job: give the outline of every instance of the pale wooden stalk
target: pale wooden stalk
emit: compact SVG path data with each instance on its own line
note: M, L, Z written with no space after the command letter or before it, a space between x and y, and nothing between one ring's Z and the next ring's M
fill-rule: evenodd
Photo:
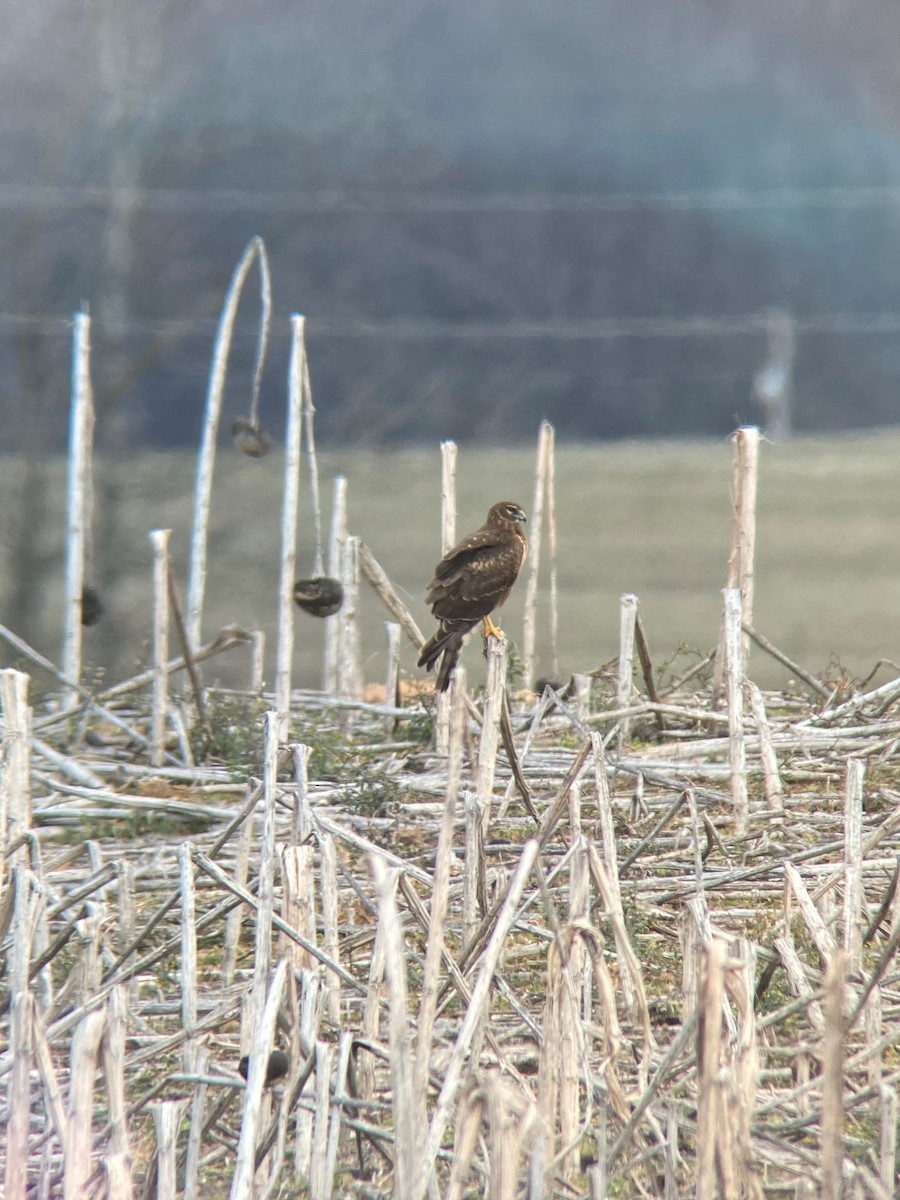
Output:
M14 892L9 971L10 1005L9 1048L12 1059L12 1069L6 1097L9 1112L5 1161L5 1196L10 1200L25 1200L28 1186L28 1140L31 1109L30 1080L34 1049L33 999L29 986L29 966L32 955L32 936L39 900L33 889L32 873L25 861L21 859L10 882Z
M282 1000L288 968L287 961L282 959L277 966L263 1006L259 1009L259 1018L253 1029L252 1043L249 1053L249 1069L247 1082L245 1107L242 1120L231 1191L231 1200L243 1200L251 1195L255 1169L255 1155L263 1098L264 1081L269 1057L272 1047L277 1016ZM267 717L275 716L270 712Z
M388 1036L391 1082L391 1102L394 1137L394 1168L393 1195L399 1200L419 1200L424 1182L418 1150L425 1130L426 1095L417 1093L414 1088L413 1037L408 1011L406 954L396 900L396 889L399 873L395 868L389 869L379 856L372 856L370 863L378 901L379 923L384 927L385 966L388 1006Z
M314 847L309 844L282 847L282 879L283 883L282 914L285 921L311 943L316 942L316 930L314 888ZM288 959L296 970L313 968L314 959L297 943L282 936L281 954Z
M60 1147L65 1150L66 1129L67 1121L65 1103L61 1086L45 1031L43 1022L39 1016L33 995L30 999L30 1016L36 1065L41 1079L43 1098L50 1124L54 1131ZM7 1135L9 1139L8 1146L12 1148L11 1131L7 1130ZM12 1096L7 1098L12 1105Z
M183 1068L186 1074L195 1073L198 1044L196 1038L197 1012L197 959L195 885L193 855L194 848L190 841L181 843L178 849L181 901L181 1010L182 1026L186 1035L183 1047Z
M103 884L95 894L95 898L87 902L87 908L90 916L97 917L103 922L108 921L108 887ZM85 843L85 849L92 875L99 875L103 872L105 864L103 850L99 842L89 838Z
M222 971L224 986L229 987L233 985L239 939L244 916L244 907L240 905L230 911L226 917ZM245 887L247 881L250 850L254 835L254 822L252 812L245 819L242 825L234 869L234 881L241 887Z
M569 893L569 919L575 921L587 917L589 901L589 874L583 830L581 806L581 786L579 781L574 782L569 793L569 816L572 844L575 851L570 870Z
M843 951L837 950L829 961L824 980L825 993L824 1002L826 1028L822 1048L822 1087L823 1109L820 1137L820 1156L822 1167L822 1200L840 1200L842 1195L843 1129L843 1016L846 957Z
M488 1077L486 1090L490 1165L488 1194L492 1200L516 1200L519 1190L520 1173L524 1147L532 1139L538 1119L537 1109L533 1099L525 1089L503 1079L495 1072Z
M865 1037L866 1043L873 1051L866 1065L868 1085L876 1089L880 1088L884 1069L884 1057L882 1051L874 1048L880 1046L884 1030L882 994L882 988L877 985L871 989L865 1004L864 1019Z
M487 673L483 720L479 744L476 795L482 822L482 834L485 839L489 830L500 725L502 715L507 673L507 644L505 639L490 637L487 641Z
M343 545L347 535L347 478L338 475L333 481L332 510L328 549L327 574L333 578L342 579L342 565ZM339 621L327 620L325 624L323 678L323 690L328 695L336 695L338 687L338 667L340 636Z
M594 775L597 794L598 814L602 858L610 890L610 896L613 913L617 950L622 961L629 950L619 944L621 933L626 927L618 871L618 860L613 813L606 768L606 760L601 736L595 732L590 735L594 768ZM636 995L634 983L628 970L620 970L623 999L628 1013L634 1015L636 1008Z
M260 277L260 293L262 310L255 377L256 395L265 355L264 337L268 327L268 312L271 308L268 263L262 238L254 237L249 242L233 273L225 298L213 350L207 389L204 420L195 484L186 625L191 648L196 651L201 643L202 614L206 577L206 561L211 492L218 428L222 405L228 359L238 305L246 278L255 260L259 261Z
M321 998L321 979L318 972L303 971L301 975L301 992L299 1042L307 1051L317 1044L322 1009ZM313 1113L305 1106L300 1106L297 1112L294 1143L294 1181L309 1180L312 1169Z
M272 913L271 924L304 947L316 960L335 972L351 988L360 992L364 991L363 986L350 974L338 964L331 962L325 954L313 943L309 942L283 921L281 917ZM196 852L194 857L198 866L222 887L241 899L243 903L257 912L261 912L261 901L245 889L238 886L233 879L202 853Z
M749 800L747 787L746 756L743 721L743 698L744 652L741 624L741 591L737 588L729 588L724 591L725 614L724 621L726 686L729 727L729 755L735 834L742 837L747 832Z
M546 997L542 1025L542 1039L538 1079L537 1108L556 1135L549 1147L552 1155L545 1184L548 1192L552 1192L554 1177L558 1174L569 1184L578 1166L579 1089L578 1066L583 1053L583 1040L578 998L584 961L584 946L578 932L570 926L562 930L562 937L552 942L548 952Z
M762 1200L762 1191L753 1170L751 1129L759 1077L759 1057L754 1010L756 959L754 947L747 939L741 938L738 943L739 966L728 964L725 977L726 990L739 1015L737 1034L729 1040L730 1063L727 1078L728 1093L726 1099L724 1116L729 1126L733 1144L734 1189L737 1194L752 1200Z
M316 1047L314 1118L311 1163L312 1168L309 1183L309 1200L326 1200L331 1191L331 1182L326 1176L329 1117L329 1105L333 1052L326 1043L317 1040Z
M128 859L120 859L116 864L118 897L119 901L115 948L119 954L132 942L136 928L135 901L135 872L134 863ZM128 994L133 996L137 989L137 978L131 977L126 985Z
M277 797L277 769L280 741L281 718L278 712L270 710L265 715L265 730L263 778L264 823L259 866L255 938L255 957L251 999L250 1022L253 1029L258 1029L267 987L271 957L272 920L274 908L274 872L277 850L275 839L275 816Z
M447 788L436 851L430 916L418 1011L414 1085L416 1094L424 1097L426 1092L437 1004L445 930L449 906L450 873L456 813L462 775L464 747L463 734L465 685L464 668L457 666L451 680Z
M92 1169L91 1156L92 1143L91 1127L97 1058L107 1019L105 1008L87 1014L76 1027L71 1046L71 1069L66 1120L65 1155L65 1172L63 1184L63 1200L81 1200L85 1194L85 1186Z
M763 771L763 778L767 801L770 807L780 812L784 807L784 789L781 779L777 755L773 745L771 729L768 721L763 697L757 685L748 679L744 679L744 686L749 697L754 721L760 740L760 759Z
M756 513L758 474L759 429L753 426L739 428L733 436L732 487L733 520L731 549L729 558L726 588L740 590L742 599L742 622L752 628L755 573ZM724 681L725 650L725 632L723 628L715 663L714 694L719 695ZM749 661L749 636L743 633L743 661Z
M446 1195L448 1200L462 1200L466 1193L466 1185L471 1174L476 1153L482 1134L485 1118L485 1089L478 1086L474 1079L459 1100L454 1135L449 1178ZM529 1194L542 1195L540 1182L537 1189L532 1189ZM437 1189L432 1186L431 1195Z
M720 1089L720 1060L722 1049L722 1009L724 998L724 966L725 950L717 938L702 949L699 1006L703 1017L702 1036L698 1041L699 1061L698 1065L699 1091L697 1118L697 1163L696 1190L697 1200L714 1200L716 1180L717 1122L721 1112Z
M546 422L548 430L547 463L545 487L547 513L548 551L550 570L549 604L550 614L551 673L554 679L558 677L559 672L558 651L558 581L556 503L555 482L555 428Z
M73 782L82 787L96 788L101 789L105 787L104 781L94 772L82 766L73 759L67 757L41 739L33 736L31 740L31 751L49 762L64 775Z
M468 942L476 932L485 908L486 888L486 864L484 850L483 824L481 810L475 793L467 791L464 795L464 808L465 824L464 828L465 848L463 867L463 891L462 914L464 942Z
M264 685L265 639L265 632L261 630L251 630L250 635L250 648L251 652L249 690L255 695L261 695Z
M367 991L362 1020L362 1030L363 1036L376 1042L380 1040L380 1020L382 1004L386 1002L385 961L385 942L383 926L379 921L376 931L370 959L367 983ZM375 1093L375 1073L371 1055L359 1056L357 1067L357 1085L360 1099L364 1101L373 1098Z
M337 857L334 838L326 831L318 831L317 838L320 855L320 875L323 934L322 947L333 963L340 963L338 884ZM331 1021L338 1027L341 1022L341 998L340 981L334 972L328 971L324 977L325 1001L326 1010Z
M628 976L633 987L634 1000L631 1012L632 1018L642 1031L641 1056L637 1064L639 1087L646 1087L647 1075L655 1046L650 1019L648 1001L639 959L631 945L627 928L622 917L618 913L614 893L605 867L593 844L588 844L587 848L589 868L594 886L610 919L616 944L620 978ZM611 1084L609 1093L614 1094Z
M319 474L314 429L315 408L312 391L308 360L308 356L304 354L303 365L303 379L304 399L303 410L304 436L310 480L315 544L315 553L314 576L324 575L323 540Z
M795 942L788 928L786 933L774 939L774 945L780 957L795 995L801 998L811 996L813 991L808 979L806 970L797 952ZM824 1017L820 1004L815 1000L810 1000L806 1010L811 1025L817 1033L824 1034Z
M387 659L385 681L385 703L390 706L401 705L401 698L399 692L400 668L400 652L401 628L396 622L384 622L387 636Z
M792 863L785 861L784 871L792 893L796 899L801 914L823 959L828 962L837 953L837 943L831 931L823 920L807 890L799 873Z
M359 616L360 538L347 535L342 548L341 579L344 591L344 600L337 621L339 633L337 696L342 699L361 700L364 690L362 673Z
M125 1077L126 1034L128 1006L128 991L126 986L119 984L110 991L107 1022L102 1041L102 1054L107 1098L110 1133L106 1163L108 1172L110 1160L126 1164L126 1169L117 1173L116 1193L120 1200L130 1200L132 1193L132 1184L130 1164L131 1149L129 1145Z
M896 1177L898 1123L898 1096L896 1088L891 1086L882 1086L879 1091L881 1116L879 1169L880 1180L885 1190L886 1194L890 1194L895 1186Z
M75 314L73 336L72 395L68 468L64 628L61 656L62 673L78 685L81 675L82 639L81 607L85 568L86 547L89 541L92 501L92 454L95 417L90 376L90 343L91 319L84 311ZM64 702L68 708L77 703L77 693L70 691L65 694Z
M294 641L293 591L296 574L296 551L302 430L303 384L306 357L304 317L294 314L291 318L291 347L289 369L282 514L282 525L275 686L275 708L286 721L290 711L291 671Z
M590 703L592 679L590 675L578 673L572 676L574 692L572 703L573 710L578 718L583 721L590 715Z
M166 717L168 702L169 576L169 539L172 531L168 529L152 530L149 535L153 549L153 630L152 641L153 667L153 690L152 695L150 753L151 765L155 767L163 766L165 759Z
M133 1195L131 1154L108 1154L103 1156L103 1165L106 1176L106 1200L132 1200ZM185 1192L185 1200L189 1199Z
M202 1193L198 1179L202 1146L202 1138L208 1088L207 1083L199 1082L194 1085L194 1092L191 1100L189 1132L185 1158L183 1200L202 1200ZM201 1077L206 1075L208 1067L208 1052L206 1046L199 1046L197 1053L195 1067L196 1073Z
M455 442L447 440L440 443L442 471L441 478L441 555L446 554L456 543L456 525L457 513L456 488L457 446Z
M312 750L311 746L301 743L292 743L291 748L293 761L295 786L293 819L291 827L291 846L301 845L307 841L314 828L314 824L308 796L308 768Z
M531 1145L531 1150L527 1174L527 1196L542 1200L544 1193L546 1158L546 1135L542 1124L539 1120ZM600 1200L608 1200L604 1194Z
M544 500L547 488L548 461L553 439L553 427L544 420L539 428L532 510L529 528L528 574L524 607L523 644L523 668L526 684L531 685L535 676L536 652L536 620L538 575L540 560Z
M353 1035L345 1029L339 1036L335 1084L335 1088L332 1100L327 1147L325 1157L326 1200L330 1200L334 1193L334 1185L341 1130L343 1106L337 1098L347 1094L347 1083L353 1040Z
M760 433L758 428L751 426L738 429L733 438L735 446L735 517L732 553L734 568L729 561L728 587L740 589L742 600L742 621L749 626L753 626L753 611L755 584L756 511L758 480L758 460ZM744 634L743 655L746 661L749 656L749 637Z
M664 1167L665 1175L663 1200L678 1200L678 1167L683 1161L678 1149L680 1139L677 1113L674 1106L669 1108L667 1115L664 1154Z
M570 822L573 851L569 888L569 918L571 922L588 921L590 900L589 869L586 839L583 832L581 813L581 785L577 780L570 789L569 800ZM590 1022L593 1004L592 971L584 971L581 986L581 1018Z
M456 527L457 509L456 484L457 445L451 441L441 442L441 556L446 555L456 544ZM434 721L435 743L436 753L445 757L449 753L450 701L449 692L436 694ZM387 702L392 703L389 697Z
M9 1047L12 1057L12 1071L7 1096L9 1115L5 1163L6 1195L11 1200L24 1200L28 1182L28 1142L30 1105L30 1075L34 1050L33 1046L29 968L33 950L32 938L40 903L24 846L13 858L15 875L4 882L5 849L31 829L30 750L31 712L28 703L29 675L8 668L0 672L0 698L3 716L3 741L0 753L0 896L13 887L12 940L9 965L10 1003Z
M194 767L194 763L189 740L187 710L183 702L176 702L167 706L167 717L175 738L181 759L186 767Z
M30 756L32 719L28 699L30 677L25 673L12 669L0 670L0 704L3 720L3 735L0 750L0 896L3 892L6 857L3 851L20 837L30 830L32 821L31 802ZM27 853L21 850L13 861L25 861Z
M87 689L83 688L66 678L51 662L0 623L0 637L25 657L48 671L65 687L69 687L78 692L85 707L93 713L98 713L113 725L126 733L136 743L143 746L149 746L149 740L139 731L128 724L114 711L94 701ZM42 729L59 724L69 719L70 714L67 709L64 714L56 713L42 719L36 724ZM143 680L152 681L152 671L143 673Z
M444 1075L444 1080L432 1117L424 1150L422 1182L429 1180L434 1167L434 1162L442 1143L452 1108L455 1102L463 1069L468 1060L478 1029L486 1019L492 981L508 936L514 922L524 887L538 854L538 842L532 838L522 846L520 859L510 883L505 899L499 911L489 940L482 954L479 972Z
M150 1107L154 1122L157 1146L156 1153L157 1176L156 1193L157 1200L176 1200L178 1195L177 1180L177 1163L178 1159L177 1146L182 1117L186 1107L185 1100L170 1100L151 1104Z
M631 705L634 688L633 681L635 638L635 630L638 608L638 597L627 592L620 597L620 625L617 690L617 706L621 708ZM617 739L618 750L621 755L624 744L630 739L631 719L624 716L619 723Z
M865 760L851 756L847 761L844 813L844 897L843 920L843 948L847 955L847 972L855 977L861 969L863 923L862 836L864 780L865 776Z

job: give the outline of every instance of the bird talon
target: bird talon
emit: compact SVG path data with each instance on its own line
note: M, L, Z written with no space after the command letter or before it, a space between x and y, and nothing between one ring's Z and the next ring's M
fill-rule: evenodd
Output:
M490 616L487 616L482 619L482 636L486 639L489 637L493 637L499 640L505 640L505 636L502 630L491 620Z

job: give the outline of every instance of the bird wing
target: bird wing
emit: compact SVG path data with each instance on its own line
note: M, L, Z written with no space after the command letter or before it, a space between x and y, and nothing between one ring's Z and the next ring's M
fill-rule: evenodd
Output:
M479 530L461 543L441 561L426 594L426 600L436 617L476 620L488 614L505 600L516 578L524 556L524 540L502 530Z
M437 582L447 580L462 570L478 558L484 556L484 552L509 542L510 536L507 531L495 526L484 526L463 539L445 555L435 569L432 585Z

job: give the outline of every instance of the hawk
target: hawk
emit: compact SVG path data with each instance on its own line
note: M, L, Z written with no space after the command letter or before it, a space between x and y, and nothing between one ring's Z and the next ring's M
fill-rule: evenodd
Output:
M437 674L437 689L446 692L466 635L481 621L484 636L503 636L489 614L506 600L516 579L527 550L527 541L522 528L527 516L518 504L503 500L493 505L484 524L448 552L437 566L425 597L439 623L438 629L422 648L417 664L431 670L441 658Z

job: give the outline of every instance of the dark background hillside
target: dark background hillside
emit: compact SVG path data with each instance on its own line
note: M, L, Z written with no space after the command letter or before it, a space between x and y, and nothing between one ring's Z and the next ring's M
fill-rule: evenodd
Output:
M795 425L803 431L894 423L900 418L900 13L893 0L760 0L753 5L699 0L594 0L555 5L535 0L405 0L328 3L140 0L16 0L0 53L0 380L1 448L31 454L61 448L66 437L70 313L86 300L93 314L100 447L119 452L196 440L215 320L232 266L251 234L262 234L270 252L279 322L265 384L265 422L277 432L283 401L289 311L305 311L321 438L324 443L530 439L543 415L570 439L719 433L759 416L750 383L765 359L765 310L779 305L796 318ZM251 286L235 347L228 410L246 412L255 318Z

